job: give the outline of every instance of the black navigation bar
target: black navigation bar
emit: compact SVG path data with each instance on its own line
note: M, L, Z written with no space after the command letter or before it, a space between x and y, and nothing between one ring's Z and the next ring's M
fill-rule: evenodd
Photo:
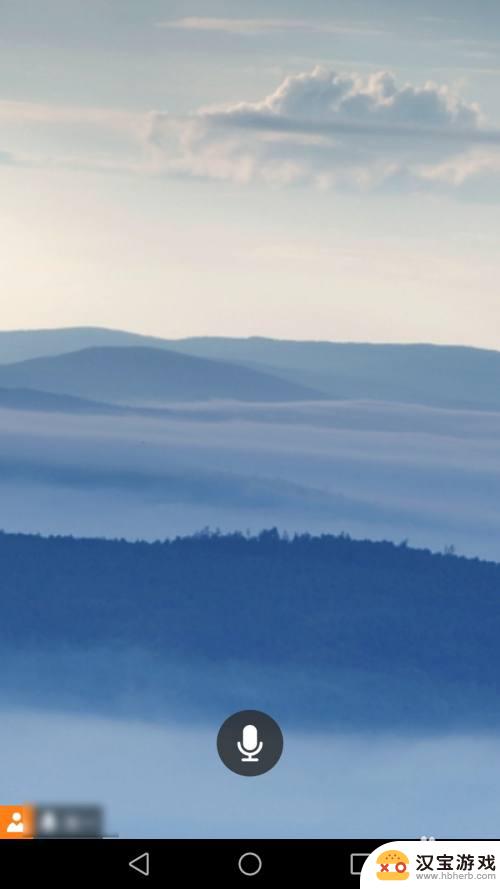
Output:
M30 880L47 878L51 887L71 885L74 878L80 884L98 880L99 886L167 886L174 875L181 875L187 884L202 885L209 881L220 887L232 887L240 885L281 887L290 881L290 885L302 880L304 885L321 885L319 878L339 887L359 886L359 874L365 857L388 839L352 840L122 840L113 839L93 840L36 840L2 841L0 845L0 870L4 882L15 881L11 885L27 885ZM310 882L318 877L318 884Z

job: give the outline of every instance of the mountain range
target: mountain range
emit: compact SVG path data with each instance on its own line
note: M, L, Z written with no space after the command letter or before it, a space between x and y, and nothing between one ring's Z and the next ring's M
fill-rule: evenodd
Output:
M84 329L0 333L0 523L0 527L14 531L154 540L209 528L258 531L269 524L290 532L349 532L352 536L410 542L439 551L454 544L458 552L500 560L498 501L500 494L500 401L499 353L453 347L306 343L258 339L153 340L118 331Z
M0 387L35 390L93 400L103 399L112 402L128 404L158 404L179 401L229 400L262 402L273 401L279 402L317 400L325 397L322 393L256 369L212 359L199 358L164 349L133 346L122 347L100 346L54 356L31 359L0 367Z
M389 401L449 408L493 411L500 410L500 352L459 346L316 342L275 340L258 337L240 338L205 337L171 340L100 328L70 328L53 330L0 332L0 364L9 365L0 368L0 387L32 388L98 400L106 399L120 402L223 399L251 401L284 401L328 399ZM162 360L158 355L159 350L169 353ZM31 364L32 360L42 358L48 361ZM70 353L76 356L71 359L61 357Z

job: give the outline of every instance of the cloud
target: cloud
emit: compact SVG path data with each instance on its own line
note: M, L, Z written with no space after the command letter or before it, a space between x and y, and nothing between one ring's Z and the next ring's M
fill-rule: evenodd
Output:
M0 154L0 163L10 163L19 166L74 167L107 171L114 170L137 170L142 159L148 132L148 116L139 112L103 107L88 107L19 101L0 100L0 121L3 145Z
M419 85L397 82L392 73L383 70L365 77L317 66L313 70L286 77L273 92L259 100L204 107L187 116L173 116L162 111L144 112L115 109L0 101L0 120L3 130L0 164L96 170L106 173L119 171L136 175L162 175L281 186L306 185L323 189L403 192L456 193L470 200L500 201L500 130L487 124L478 106L446 86L430 82ZM182 19L178 22L215 20Z
M219 33L226 33L234 35L251 36L288 32L347 35L352 34L378 34L382 31L361 25L357 26L347 26L339 23L316 21L300 19L223 18L211 17L184 17L179 19L165 21L158 23L158 27L167 29L187 31Z
M497 175L499 162L500 130L486 127L478 106L457 94L448 86L427 82L422 85L398 84L390 72L382 71L363 78L355 74L341 74L320 65L311 71L287 77L274 92L260 100L202 109L188 118L176 119L161 113L152 116L150 140L157 152L159 166L172 173L247 183L257 181L273 184L312 184L319 187L374 189L399 183L406 188L457 188L476 175L484 176L488 170Z

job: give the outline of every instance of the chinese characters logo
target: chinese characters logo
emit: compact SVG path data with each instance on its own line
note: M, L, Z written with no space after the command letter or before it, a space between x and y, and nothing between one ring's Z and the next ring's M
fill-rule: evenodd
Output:
M483 855L462 854L452 855L447 854L433 855L422 854L417 856L416 863L416 868L417 872L451 871L462 872L485 871L496 872L495 856L491 854Z

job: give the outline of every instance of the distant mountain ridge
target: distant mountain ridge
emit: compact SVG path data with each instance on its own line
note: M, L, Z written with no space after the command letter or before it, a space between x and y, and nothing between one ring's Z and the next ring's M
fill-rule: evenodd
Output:
M190 354L243 362L248 366L260 367L292 381L299 381L320 391L330 398L344 400L361 399L425 404L429 406L483 410L500 410L500 352L469 347L422 344L383 344L273 340L256 337L248 339L196 338L180 341L176 348Z
M48 357L94 347L113 346L149 346L155 348L168 348L168 341L160 338L150 337L118 330L96 327L76 327L72 328L62 328L30 330L0 331L0 365L19 362L36 358Z
M47 412L85 414L107 414L121 409L111 405L65 395L59 395L26 388L16 389L0 388L0 409L36 412Z
M308 398L324 398L344 400L359 399L412 403L451 408L496 411L500 410L500 352L469 347L419 344L383 344L277 340L263 337L236 338L214 337L199 337L176 340L147 337L133 333L89 327L34 331L0 332L0 365L41 357L49 357L90 348L117 347L153 348L207 360L224 362L256 371L309 390ZM234 398L239 398L236 384Z
M0 388L28 389L92 400L101 400L122 404L158 404L176 401L199 401L216 399L263 402L270 401L280 402L313 400L324 398L322 393L261 371L222 361L200 358L164 349L132 346L107 346L90 348L49 357L32 359L0 367Z

